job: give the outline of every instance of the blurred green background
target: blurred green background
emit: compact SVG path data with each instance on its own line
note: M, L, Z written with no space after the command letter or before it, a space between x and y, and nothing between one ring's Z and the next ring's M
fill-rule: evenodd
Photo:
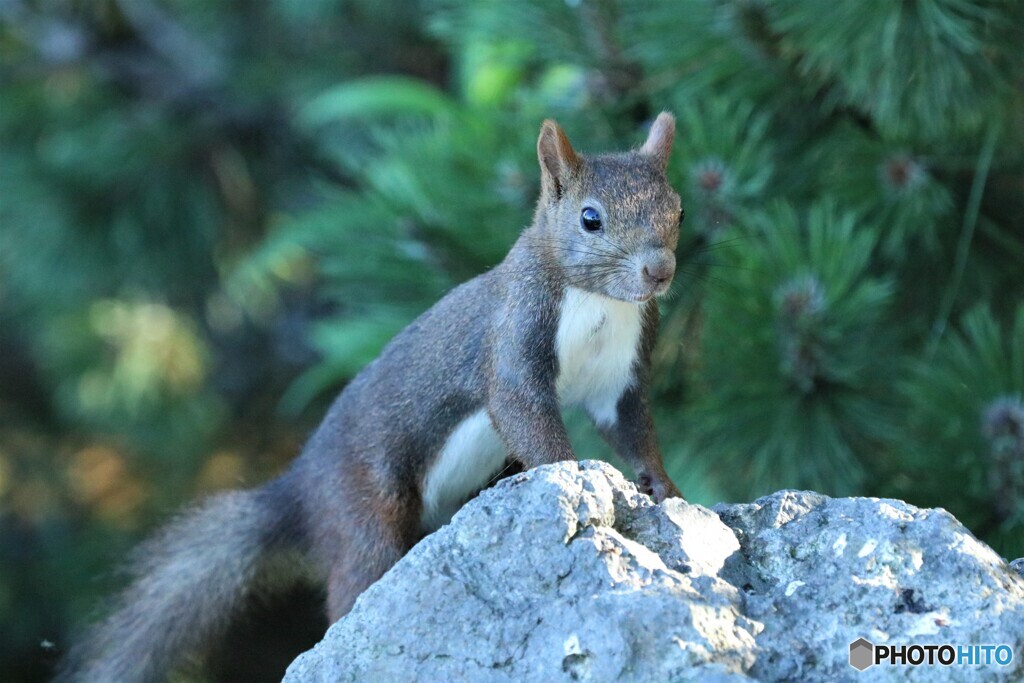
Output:
M896 496L922 506L945 506L1006 557L1024 556L1024 55L1024 2L921 0L821 4L818 0L420 0L0 0L0 676L6 681L43 681L63 647L120 583L116 569L134 543L188 501L213 491L261 482L286 466L335 394L391 336L454 285L496 264L528 221L538 188L535 137L542 118L556 117L581 151L606 151L637 145L657 111L674 110L679 124L670 175L687 208L676 284L664 307L654 375L658 426L670 473L692 501L748 500L780 488L811 488L833 495ZM580 454L607 457L607 450L576 415L570 425ZM226 670L207 680L255 680Z

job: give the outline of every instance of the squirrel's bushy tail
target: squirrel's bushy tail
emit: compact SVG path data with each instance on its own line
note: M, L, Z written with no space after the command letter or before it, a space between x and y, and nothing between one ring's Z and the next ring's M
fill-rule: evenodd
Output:
M129 568L134 582L118 597L114 611L69 652L56 679L61 683L145 683L165 680L170 672L199 655L222 635L249 595L268 586L286 584L283 578L298 578L302 569L298 556L303 546L297 506L290 498L286 479L278 479L259 489L217 494L179 517L141 546Z

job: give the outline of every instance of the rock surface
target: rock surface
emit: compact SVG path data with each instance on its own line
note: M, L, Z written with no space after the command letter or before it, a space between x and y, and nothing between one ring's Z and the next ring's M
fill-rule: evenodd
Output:
M286 683L317 681L741 681L1020 680L1024 673L1024 579L945 511L918 509L898 501L862 498L833 499L813 493L782 491L749 504L717 506L713 511L675 499L655 505L608 464L592 461L545 466L507 479L466 505L449 524L425 539L358 600L352 612L331 628L321 643L291 664ZM876 644L1007 644L1014 656L1008 666L873 666L860 673L848 663L850 643L862 637Z

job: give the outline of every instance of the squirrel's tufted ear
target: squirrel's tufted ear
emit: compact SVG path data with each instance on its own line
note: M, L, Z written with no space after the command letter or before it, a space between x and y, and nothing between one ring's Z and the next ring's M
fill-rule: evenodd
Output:
M663 170L667 167L670 156L674 138L675 122L673 115L667 112L661 112L651 126L648 138L641 149L642 153L655 159Z
M561 197L568 182L578 171L581 164L580 160L562 129L554 120L548 119L542 124L537 144L538 157L542 172L542 189L556 200Z

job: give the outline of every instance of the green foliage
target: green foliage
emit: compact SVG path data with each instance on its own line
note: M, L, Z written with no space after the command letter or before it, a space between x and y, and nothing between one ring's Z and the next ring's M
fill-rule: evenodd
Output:
M315 97L300 114L300 120L305 126L314 127L346 119L375 118L385 117L398 112L405 114L416 113L428 116L442 117L450 114L454 104L436 89L416 80L400 77L376 77L340 84Z
M828 8L828 20L823 20L822 5L815 0L789 0L765 4L769 30L776 35L781 56L794 63L802 77L829 90L827 101L838 106L851 106L864 112L887 137L907 137L935 141L948 136L977 134L991 118L1007 116L1020 73L1019 34L1019 10L1013 2L980 3L969 0L917 0L895 3L858 2L838 4ZM936 115L935 107L943 107L942 115Z
M701 346L704 350L699 378L705 390L689 422L700 452L741 483L734 494L765 493L787 485L845 495L862 489L865 474L864 457L894 434L889 397L893 388L893 344L885 327L891 284L871 277L868 271L876 238L868 231L856 231L857 217L828 205L812 205L802 217L789 206L780 204L744 224L741 243L727 254L730 276L724 285L709 288Z
M954 332L944 339L934 357L919 361L904 389L908 407L908 428L901 442L905 468L914 485L904 483L905 493L930 505L945 506L971 528L988 532L990 540L1006 553L1018 553L1024 538L1024 305L1018 306L1012 326L1002 327L987 307L975 307L963 317L961 332Z
M244 299L249 287L262 285L276 272L287 271L287 261L316 258L318 271L324 280L323 295L347 315L321 321L311 338L325 361L302 377L285 398L288 410L298 410L317 394L351 376L376 356L384 342L456 284L499 262L527 219L536 187L531 149L519 145L509 122L474 119L471 111L429 122L407 122L392 130L376 129L370 136L373 152L339 146L335 162L361 179L356 190L327 190L321 206L283 223L235 280L236 297ZM402 117L420 113L419 103L396 97L386 115ZM366 91L354 88L351 92L361 97ZM471 186L485 191L466 193Z
M683 177L680 189L689 224L710 241L732 228L737 214L753 209L763 202L774 171L774 149L766 139L770 120L768 116L755 113L755 105L749 101L730 101L716 98L696 105L685 97L679 97L674 109L678 114L679 139L674 156L682 170L674 172Z
M845 126L834 133L826 144L821 147L821 166L828 174L826 183L845 204L858 210L874 225L882 226L882 255L892 259L904 258L919 249L936 252L941 238L950 235L952 201L949 188L936 178L925 157L890 141L883 141L854 126ZM843 149L843 155L832 154L837 145Z

